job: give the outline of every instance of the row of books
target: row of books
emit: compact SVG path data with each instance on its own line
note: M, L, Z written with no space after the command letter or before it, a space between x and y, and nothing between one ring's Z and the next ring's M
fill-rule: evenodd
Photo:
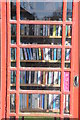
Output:
M16 48L11 48L11 60L16 60Z
M11 70L11 84L16 83L16 71Z
M54 85L58 84L60 87L61 77L61 72L56 72L58 71L53 72L49 71L20 71L20 83L23 84L41 84L48 85L48 84L52 85L50 84Z
M57 49L56 47L55 49L49 48L21 48L20 51L20 60L61 60L61 49L59 48Z
M27 24L29 25L25 24L27 25L21 25L20 29L21 28L20 34L21 32L21 35L28 35L41 36L61 36L62 34L62 26L60 25L31 25Z
M59 110L60 108L60 95L54 94L55 95L51 94L46 95L48 94L20 94L20 109L21 111L24 110L32 109L34 112L35 108L37 110L48 110L46 109L51 110L49 109L55 110Z

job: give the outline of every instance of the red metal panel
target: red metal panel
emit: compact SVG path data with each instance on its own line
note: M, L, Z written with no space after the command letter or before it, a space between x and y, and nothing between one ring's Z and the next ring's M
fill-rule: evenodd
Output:
M1 2L1 19L2 17L1 22L1 111L2 115L1 113L1 118L5 118L6 106L6 5L5 1L3 2Z
M80 48L80 2L77 4L79 4L78 9L78 17L79 15L78 20L78 44L79 42L78 47L78 51L79 55L78 53L79 57L79 112L80 110L80 51L79 46ZM79 120L80 120L80 111L79 113Z

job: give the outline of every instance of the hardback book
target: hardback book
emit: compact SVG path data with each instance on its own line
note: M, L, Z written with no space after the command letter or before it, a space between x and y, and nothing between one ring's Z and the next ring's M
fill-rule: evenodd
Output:
M43 25L40 25L40 36L43 36Z
M48 36L48 25L45 25L46 28L45 35Z
M34 76L34 84L37 84L37 71L35 71Z
M36 72L38 73L37 82L39 84L41 84L41 71Z
M29 48L27 48L28 60L31 60L30 52Z
M65 58L66 56L66 61L69 61L70 59L70 49L66 49L66 53Z
M69 92L69 83L70 77L69 72L65 71L67 72L64 72L64 90L65 92Z
M11 110L15 110L15 94L11 94L10 98L10 102Z
M49 84L48 83L48 71L46 71L45 74L45 85Z
M11 60L15 60L15 49L13 48L11 48Z
M21 83L25 84L25 71L23 71L23 82Z
M39 94L32 94L32 109L36 109L39 108Z
M51 52L50 48L46 48L48 49L48 60L51 60Z
M20 71L20 84L22 84L23 78L23 71Z
M68 26L66 24L66 36L68 36Z
M26 100L27 102L27 96L26 98L27 94L24 94L24 99L25 97L24 102L25 104L24 105L26 110L27 104Z
M45 86L45 71L43 71L43 83Z
M25 71L28 73L26 73L27 75L26 79L26 83L29 84L29 71Z
M24 59L23 55L23 51L21 47L20 50L20 60L23 60Z
M29 71L29 83L27 84L31 84L31 71Z
M43 109L42 108L42 94L39 94L39 108Z
M43 51L43 48L41 48L41 60L44 60L43 53L44 55Z
M25 57L25 60L27 60L27 53L26 48L23 48Z
M56 25L53 25L53 36L56 36Z
M26 83L26 78L27 80L26 72L25 70L25 85Z
M42 94L42 109L44 109L44 94Z
M32 56L32 50L33 49L29 48L31 60L33 59Z
M20 110L22 110L22 94L20 94Z
M45 94L44 97L45 97L44 100L44 109L47 110L47 94Z
M54 94L53 97L53 110L59 110L60 108L60 95L56 94Z
M39 50L40 49L36 48L36 60L39 60Z
M49 109L53 109L53 95L51 94L49 94L49 102L48 100L49 104L47 105L49 105Z
M70 32L71 34L70 30L71 31L70 29L70 25L68 25L68 36L71 36Z
M58 36L61 36L61 25L59 25L58 28Z
M31 82L33 85L34 81L34 71L32 71L31 74Z
M52 60L56 60L57 59L56 52L57 54L57 50L58 49L54 48L54 58L53 56L54 59Z
M37 36L40 36L40 25L37 25Z
M41 48L39 48L39 59L40 61L42 57L41 52Z
M54 85L58 84L58 72L56 70L54 73Z
M69 95L67 93L65 96L65 112L68 113L69 111Z
M52 73L53 72L49 71L49 77L48 81L49 79L48 83L49 85L52 84L53 80L52 82L52 76L53 78Z
M48 36L50 36L50 25L48 25Z
M33 60L36 60L36 48L31 49L33 50Z
M57 60L61 60L61 49L59 47L57 50Z
M29 94L27 94L26 98L27 106L27 110L29 107Z
M49 51L48 48L45 48L45 60L48 60L48 55L49 57L48 52Z

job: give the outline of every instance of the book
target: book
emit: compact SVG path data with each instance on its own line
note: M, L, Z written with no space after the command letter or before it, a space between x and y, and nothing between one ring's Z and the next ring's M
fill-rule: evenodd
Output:
M25 73L25 85L27 83L26 80L27 79L26 74L26 70Z
M27 48L28 60L31 60L30 52L29 48Z
M45 30L46 28L45 35L48 36L48 25L45 25Z
M48 25L48 36L50 36L50 25Z
M25 60L27 60L27 53L26 48L23 48L25 57Z
M42 94L42 109L44 109L44 94Z
M45 86L45 71L43 71L43 83Z
M17 48L11 48L11 60L16 60L15 57L15 49Z
M58 49L54 48L54 58L53 56L54 59L52 60L56 60L57 56L56 57L57 50Z
M47 110L47 94L45 94L44 97L45 97L44 100L44 109Z
M68 26L66 24L66 36L68 36Z
M30 47L29 49L30 53L30 59L32 60L33 59L32 55L32 51Z
M27 110L29 107L29 94L27 94L26 98L27 106Z
M58 72L56 70L54 73L54 85L58 84Z
M48 70L45 74L45 85L49 84L48 83Z
M22 111L22 94L20 94L20 111Z
M36 109L39 108L39 94L32 94L32 109Z
M14 80L13 73L15 71L11 71L11 83L14 83L14 81L13 78Z
M69 83L70 77L69 72L64 72L64 91L69 92Z
M61 25L59 25L58 28L58 36L61 36Z
M35 71L34 76L34 84L37 84L37 71Z
M45 48L45 60L48 60L48 48Z
M49 71L49 76L48 83L49 85L52 84L52 72Z
M33 50L33 60L36 60L36 48L31 49Z
M56 94L54 94L53 97L53 110L59 110L60 108L60 95Z
M27 23L26 28L26 34L28 37L29 33L29 25Z
M40 25L37 25L37 30L36 35L39 36L40 36Z
M21 47L20 50L20 60L23 60L24 59L23 55L23 51Z
M29 80L28 84L31 84L31 71L29 71Z
M68 37L72 35L70 34L71 32L70 28L71 30L70 25L68 25Z
M43 26L43 36L45 36L45 32L46 28L44 24Z
M32 96L33 95L29 94L28 106L29 109L32 108Z
M48 60L51 60L51 49L50 48L46 48L48 49Z
M53 25L53 36L56 36L56 25Z
M60 87L61 81L61 72L59 70L58 75L58 84Z
M41 71L36 72L38 73L37 82L39 84L41 84Z
M57 60L61 60L61 49L59 47L57 50Z
M69 95L67 93L65 96L65 112L68 113L69 111Z
M15 94L11 94L10 97L10 107L11 111L15 110Z
M21 28L20 32L22 36L23 34L24 36L24 25L21 25L20 29Z
M36 48L36 60L39 60L39 50L40 49Z
M42 56L41 53L41 48L39 48L39 59L40 61Z
M31 74L31 82L33 85L34 81L34 71L32 71Z
M69 61L70 59L70 49L66 49L65 53L65 57L66 61Z
M49 104L49 109L52 109L53 107L53 95L51 94L49 94L49 102L48 100Z

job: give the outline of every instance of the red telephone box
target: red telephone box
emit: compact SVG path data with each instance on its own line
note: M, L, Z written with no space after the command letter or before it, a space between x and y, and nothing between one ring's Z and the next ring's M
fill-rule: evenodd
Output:
M1 31L2 29L1 36L1 91L2 95L1 100L2 118L6 117L7 118L22 118L27 119L25 118L29 116L34 117L49 117L57 119L64 118L64 119L77 118L79 113L78 108L78 101L79 97L78 93L79 85L78 56L78 2L72 1L68 2L67 0L64 0L60 2L44 1L36 2L38 1L20 1L16 0L16 1L1 2Z

